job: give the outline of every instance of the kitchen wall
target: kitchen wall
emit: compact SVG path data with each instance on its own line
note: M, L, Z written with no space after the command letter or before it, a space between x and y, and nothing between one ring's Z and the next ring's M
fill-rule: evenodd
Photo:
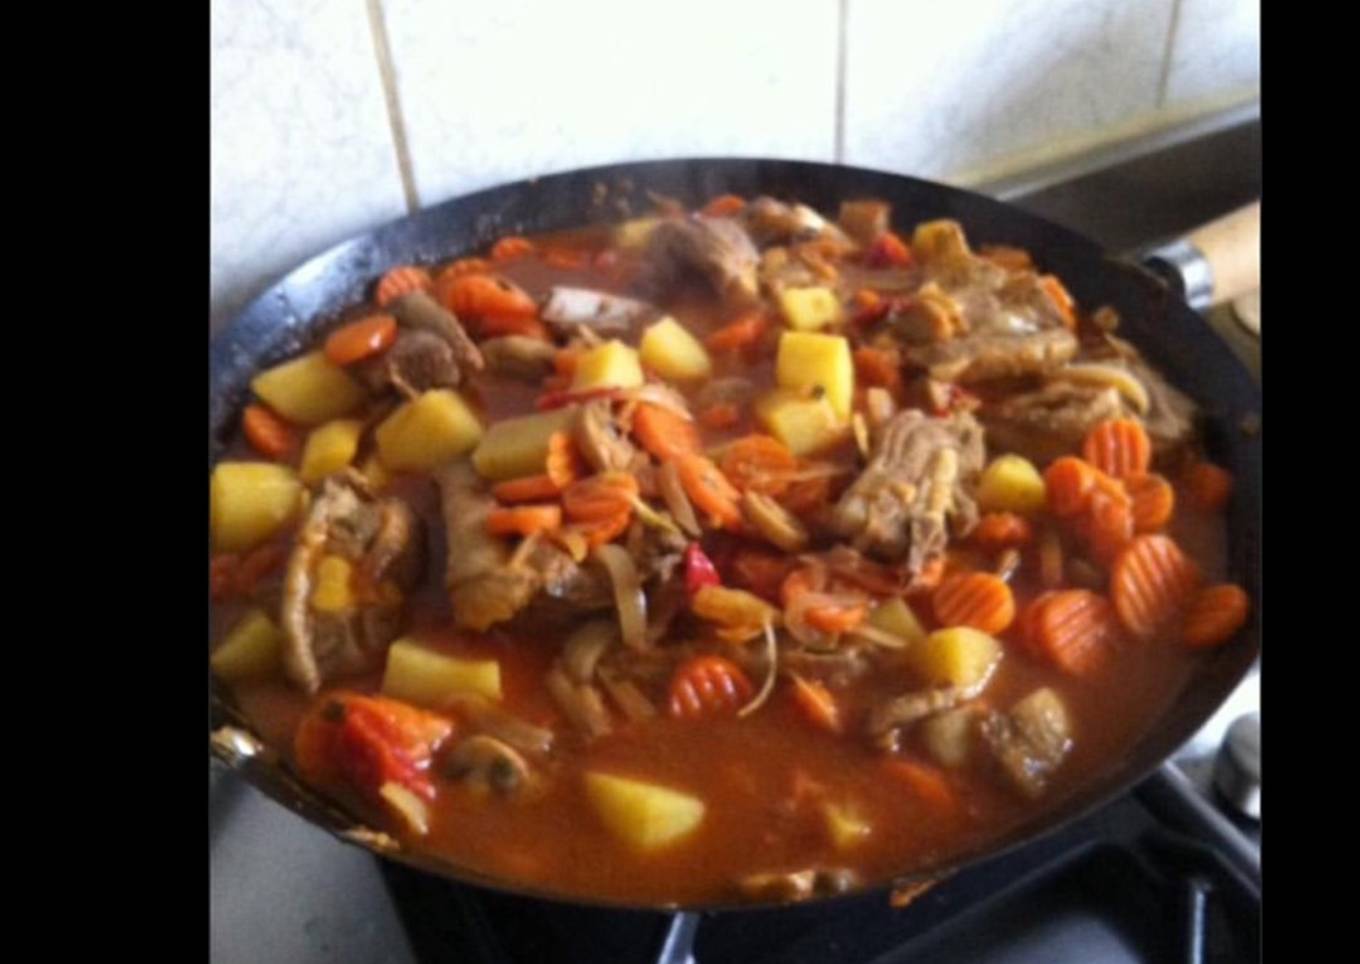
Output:
M680 4L614 0L462 2L455 0L213 0L211 10L211 191L210 316L214 329L291 266L337 241L420 207L474 189L539 173L622 159L713 154L759 155L840 161L973 186L1109 142L1133 138L1258 95L1260 10L1256 0L692 0Z

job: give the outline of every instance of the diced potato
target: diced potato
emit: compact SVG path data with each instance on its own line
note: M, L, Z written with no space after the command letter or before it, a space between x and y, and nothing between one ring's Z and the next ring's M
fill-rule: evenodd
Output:
M631 388L641 386L645 381L637 351L618 340L611 340L583 353L578 361L572 386L573 392L601 388Z
M267 539L291 521L299 510L302 485L289 467L270 463L239 462L222 462L215 467L210 482L210 517L214 549L220 552L232 552L250 549Z
M476 660L451 657L421 646L411 640L403 639L393 643L389 649L381 690L387 696L430 709L440 709L448 705L450 698L460 694L473 694L498 702L502 697L500 665L497 660Z
M1032 514L1042 511L1046 505L1046 489L1043 477L1032 463L1019 455L1007 454L993 459L985 468L980 478L976 496L980 507L983 511L1012 512L1023 514Z
M273 676L279 667L279 652L284 634L263 611L257 609L249 612L234 626L225 639L211 654L210 663L213 672L223 680L230 683Z
M664 220L658 217L642 217L620 223L614 229L614 245L620 249L629 250L638 250L645 246L653 230Z
M255 377L251 386L256 395L287 420L304 425L316 425L345 415L362 403L366 394L362 386L340 367L327 360L323 352L315 351L269 369Z
M871 833L871 825L850 806L829 803L824 805L823 812L828 832L836 849L843 851L852 849L863 842Z
M854 367L848 340L842 336L800 331L786 331L781 333L776 362L776 383L780 388L805 392L811 389L821 389L837 416L848 421L850 415L855 381Z
M310 433L303 452L299 474L304 483L313 484L350 464L356 455L363 428L363 421L349 419L331 421Z
M651 325L644 331L639 347L639 351L642 364L663 378L678 381L693 381L709 377L712 372L712 363L709 355L702 343L672 317L668 316Z
M920 724L923 742L930 753L941 765L952 768L961 767L967 762L979 717L977 710L971 706L963 706L928 718Z
M472 455L473 465L480 475L495 482L543 473L546 467L549 438L555 431L567 429L578 410L578 406L567 406L556 410L497 421L490 428Z
M436 389L425 392L416 399L401 406L379 425L375 432L378 452L386 468L396 472L428 472L454 459L472 449L482 437L483 429L478 419L459 394L449 389Z
M848 421L837 416L828 399L808 398L797 392L776 390L761 397L756 404L756 413L762 425L797 457L814 454L844 440L850 432Z
M914 644L925 638L927 633L911 608L902 598L896 597L875 608L869 616L869 621L872 626L901 638L910 644Z
M674 842L695 830L703 819L706 805L698 798L658 785L598 772L590 772L585 775L587 795L606 827L627 844L641 851L654 851Z
M325 555L316 568L316 583L309 601L313 609L325 613L344 613L354 606L354 596L351 588L352 566L344 557L336 555Z
M936 631L904 652L904 662L929 684L969 689L984 684L1002 657L1002 647L994 637L975 629L959 626Z
M947 260L955 260L967 257L971 252L960 222L950 219L940 219L918 224L914 231L911 244L912 252L924 261Z
M840 324L843 314L841 305L834 291L825 287L808 287L804 288L785 288L778 296L781 311L789 327L797 331L815 331Z

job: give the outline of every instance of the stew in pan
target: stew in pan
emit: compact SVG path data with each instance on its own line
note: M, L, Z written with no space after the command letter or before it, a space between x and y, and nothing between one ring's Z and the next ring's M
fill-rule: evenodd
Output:
M1230 475L1200 456L1194 406L1120 338L1113 309L1075 304L1061 280L1016 247L973 247L958 222L918 222L876 200L845 201L834 221L799 203L721 196L694 213L662 198L652 216L551 235L509 238L451 263L393 268L309 350L257 375L236 439L210 476L212 668L256 727L309 783L408 846L498 878L581 897L654 902L801 898L879 881L990 841L1116 763L1170 704L1205 647L1230 644L1249 614L1244 591L1223 581Z

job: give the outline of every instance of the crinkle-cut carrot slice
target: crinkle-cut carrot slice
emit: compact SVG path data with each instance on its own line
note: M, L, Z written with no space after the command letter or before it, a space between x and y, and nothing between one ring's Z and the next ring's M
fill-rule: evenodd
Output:
M1088 433L1083 444L1083 454L1086 460L1098 469L1115 478L1120 479L1147 473L1151 460L1151 440L1141 423L1132 419L1109 419L1096 424Z
M398 299L416 291L433 291L433 281L428 271L421 267L406 265L392 268L379 280L375 290L375 303L380 307L386 307Z
M1116 613L1125 630L1137 639L1150 639L1176 619L1192 597L1201 580L1198 568L1170 537L1158 534L1137 536L1114 560L1110 577L1110 592Z
M682 718L698 718L717 715L732 715L753 697L754 691L753 685L741 668L731 661L717 655L702 655L691 658L677 667L670 685L669 711L672 716Z
M937 620L944 626L968 626L993 635L999 634L1009 626L1015 617L1014 597L1008 584L995 574L983 572L966 572L950 576L943 580L932 596L932 602Z
M1195 647L1208 647L1218 645L1231 639L1245 625L1250 609L1250 602L1245 590L1234 584L1218 584L1204 589L1195 595L1188 608L1183 629L1183 639L1186 644Z

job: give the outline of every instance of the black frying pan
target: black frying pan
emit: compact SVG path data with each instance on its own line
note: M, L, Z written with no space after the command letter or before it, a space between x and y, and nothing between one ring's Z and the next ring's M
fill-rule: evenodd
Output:
M504 234L541 232L622 217L621 201L638 213L648 207L647 190L674 197L693 207L720 193L797 199L824 211L835 211L841 200L873 196L891 202L895 221L904 225L943 216L961 221L972 243L1013 245L1029 250L1041 267L1060 276L1082 306L1113 305L1122 317L1121 332L1204 410L1208 455L1235 475L1238 484L1230 511L1230 577L1244 587L1255 603L1251 622L1237 641L1204 654L1187 686L1155 728L1098 779L996 842L900 877L898 883L934 879L1056 829L1138 784L1196 732L1239 684L1260 651L1261 393L1241 364L1199 314L1187 307L1179 292L1148 270L1112 259L1085 237L986 197L909 177L821 163L765 160L697 159L613 165L558 174L486 190L432 207L337 246L303 264L257 298L213 340L210 350L210 470L235 426L253 374L307 346L331 316L365 296L376 277L395 264L432 262L479 250ZM224 687L211 680L211 752L280 803L327 830L382 855L457 880L538 897L562 899L561 895L531 889L405 851L384 835L374 833L304 785L255 738ZM1226 277L1232 262L1210 256L1215 269Z

